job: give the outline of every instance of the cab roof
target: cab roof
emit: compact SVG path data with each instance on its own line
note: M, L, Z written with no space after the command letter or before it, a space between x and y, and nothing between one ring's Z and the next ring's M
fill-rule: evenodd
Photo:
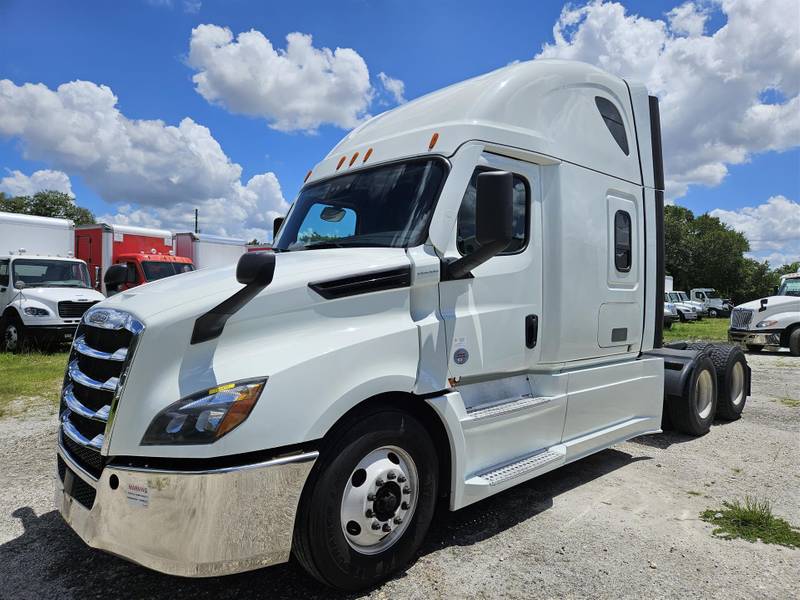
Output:
M308 182L350 170L409 156L433 153L450 157L465 141L478 140L525 150L549 157L555 160L575 163L639 184L641 179L630 91L624 80L586 63L558 60L537 60L514 64L428 94L368 120L345 136L312 171ZM619 143L610 130L613 126L620 136L619 126L608 125L606 117L614 117L614 110L608 108L609 103L615 108L623 138ZM434 133L439 136L430 148Z

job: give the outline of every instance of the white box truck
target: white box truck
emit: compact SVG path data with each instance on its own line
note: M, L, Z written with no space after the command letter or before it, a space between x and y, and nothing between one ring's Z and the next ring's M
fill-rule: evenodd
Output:
M774 296L748 302L735 307L731 313L728 337L730 342L738 344L754 352L759 352L763 349L776 350L787 347L793 356L800 356L800 273L782 275L779 287Z
M86 262L73 258L74 242L74 224L70 220L0 212L0 336L0 350L16 352L23 350L31 342L47 345L70 341L85 311L102 299L103 295L92 289Z
M233 266L181 275L113 296L86 314L70 358L61 407L56 503L62 516L86 543L162 572L186 576L210 576L249 570L288 560L292 553L310 574L332 587L353 591L375 584L405 566L422 543L440 497L454 511L634 436L661 431L663 419L693 436L707 433L714 418L737 419L748 395L749 371L740 348L712 345L698 350L663 348L663 182L658 104L645 88L579 62L538 61L516 64L425 96L370 120L353 130L313 169L281 226L272 252L248 252Z
M188 232L175 233L175 251L177 256L189 258L194 264L196 269L204 269L235 265L241 255L247 252L246 241L242 239L232 238L207 234Z

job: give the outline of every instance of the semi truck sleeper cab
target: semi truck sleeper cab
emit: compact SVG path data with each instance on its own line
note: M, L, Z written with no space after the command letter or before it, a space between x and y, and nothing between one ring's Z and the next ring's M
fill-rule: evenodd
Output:
M353 130L313 169L281 225L272 252L246 252L235 267L202 270L119 293L86 313L72 348L61 402L55 501L62 516L86 543L165 573L200 577L239 572L285 561L292 553L311 575L336 589L358 590L389 577L409 561L422 543L440 497L454 511L626 439L662 430L662 421L693 435L705 434L714 418L738 419L749 391L749 370L741 350L731 347L663 348L663 182L658 105L645 88L579 62L538 61L516 64L435 92L375 117Z

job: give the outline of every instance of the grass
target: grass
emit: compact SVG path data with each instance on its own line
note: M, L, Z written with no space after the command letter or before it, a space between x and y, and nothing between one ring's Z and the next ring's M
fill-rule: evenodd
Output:
M698 340L709 341L727 341L727 334L729 326L729 320L724 318L705 318L699 322L674 323L671 329L664 329L664 342L689 340L690 341Z
M720 510L709 509L700 514L701 519L716 526L712 533L717 536L726 539L740 538L752 542L759 540L768 544L775 544L788 547L800 548L800 531L784 520L773 515L770 502L747 496L742 504L738 499L731 503L725 502Z
M24 413L33 408L45 407L55 409L57 406L68 354L64 353L44 354L39 353L21 354L0 353L0 417L16 416Z
M780 403L784 405L789 407L796 408L800 407L800 400L789 398L781 398Z

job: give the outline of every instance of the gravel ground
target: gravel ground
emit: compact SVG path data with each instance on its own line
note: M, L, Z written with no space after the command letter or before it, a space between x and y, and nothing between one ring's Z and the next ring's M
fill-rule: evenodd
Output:
M711 536L712 527L698 519L700 511L748 494L771 499L775 513L800 526L800 407L786 400L800 400L800 359L783 354L748 355L753 371L753 392L741 421L716 425L706 437L694 439L675 434L647 436L619 445L455 513L441 512L417 561L392 581L363 595L372 598L415 598L646 597L795 598L800 596L800 551L739 540L724 541ZM53 417L30 415L24 420L0 420L0 598L325 598L337 596L308 578L297 565L287 564L247 574L204 580L188 580L164 576L86 547L52 509L55 426Z

